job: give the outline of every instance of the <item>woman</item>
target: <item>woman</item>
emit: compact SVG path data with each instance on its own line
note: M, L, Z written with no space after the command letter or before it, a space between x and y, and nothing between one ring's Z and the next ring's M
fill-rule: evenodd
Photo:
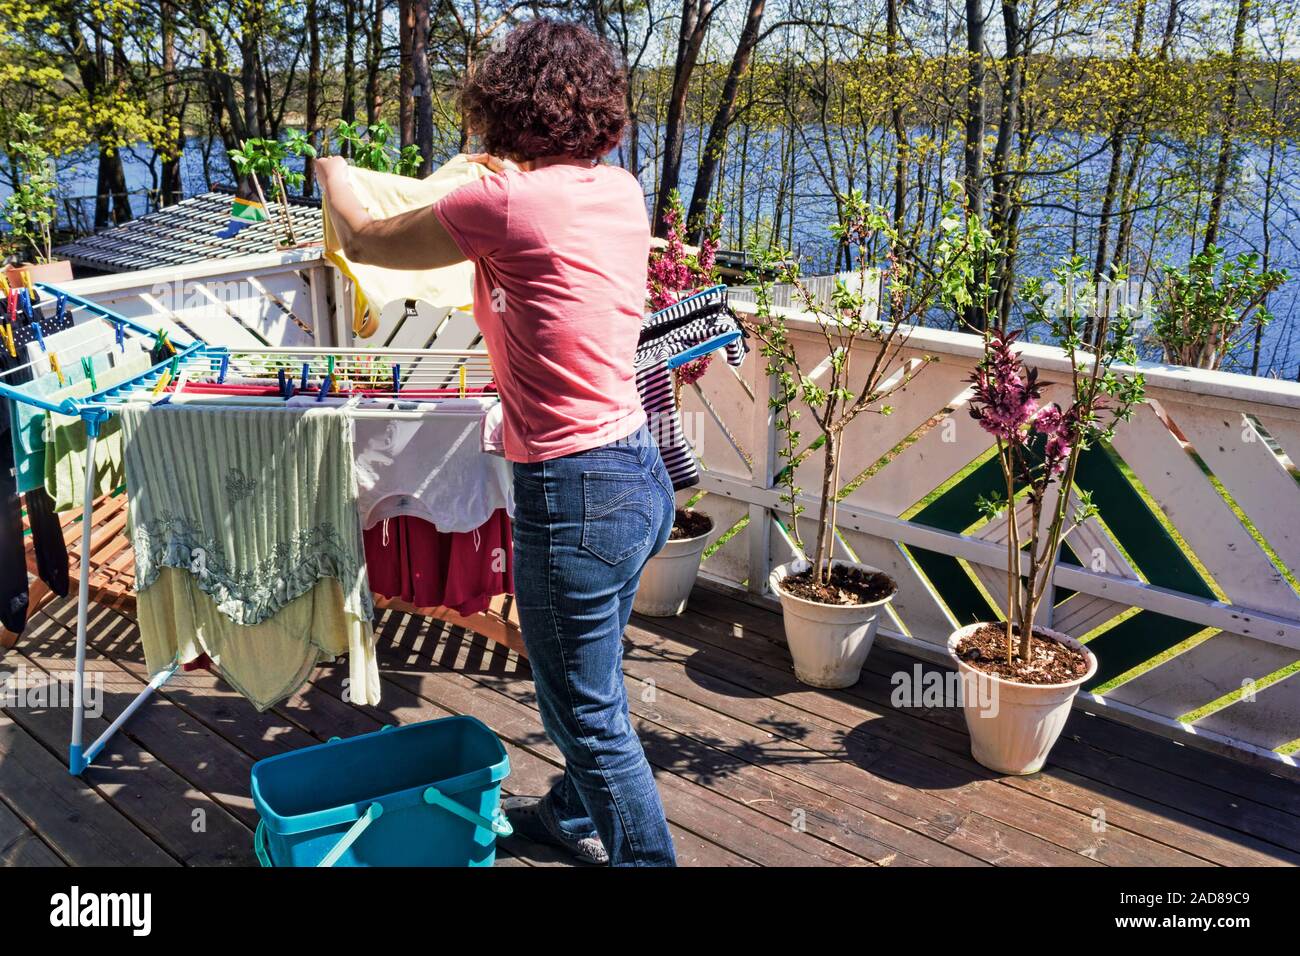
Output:
M512 798L506 808L517 830L562 846L584 861L617 865L675 865L673 845L653 776L628 714L621 641L644 564L668 539L674 511L673 491L637 396L633 363L644 305L650 235L643 194L635 176L597 160L617 144L625 127L625 75L611 50L588 30L540 18L514 29L476 68L461 93L464 115L488 152L474 157L493 172L425 209L374 221L350 191L342 159L320 160L318 175L347 255L356 261L423 270L469 259L475 263L475 317L490 353L503 406L505 454L513 463L516 510L514 532L516 601L545 729L566 759L565 774L544 798Z

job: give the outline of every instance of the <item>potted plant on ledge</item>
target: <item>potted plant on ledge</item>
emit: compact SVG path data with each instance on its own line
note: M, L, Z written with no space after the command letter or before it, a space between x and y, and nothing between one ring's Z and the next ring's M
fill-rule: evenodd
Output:
M777 478L785 486L780 499L789 509L788 536L796 553L795 560L772 569L768 585L781 601L785 634L798 679L814 687L837 688L856 684L875 637L880 615L898 588L894 580L877 568L835 557L837 509L846 482L857 476L841 476L840 468L845 429L863 413L890 414L889 398L908 385L935 357L901 357L912 327L933 306L948 299L970 267L973 242L951 202L945 205L935 241L934 265L924 269L908 252L917 245L903 242L882 212L869 210L861 192L840 197L840 218L831 230L855 266L851 281L838 281L829 301L818 300L802 281L797 259L785 249L755 249L758 270L750 276L756 295L755 315L744 322L759 345L775 390L770 399L783 467ZM796 318L813 323L815 333L802 341L817 343L816 363L802 366L787 313L772 307L773 281L792 285L792 299L802 311ZM806 510L796 479L798 465L816 453L821 455L821 476L811 551L806 545L799 516ZM803 406L819 432L809 447L803 447L796 425Z
M984 430L994 436L1005 489L1001 495L979 501L985 518L1007 521L1005 621L973 623L952 633L947 650L962 676L962 705L974 759L989 769L1008 774L1030 774L1040 769L1062 730L1078 689L1096 673L1098 659L1076 639L1040 624L1063 540L1097 512L1087 492L1073 486L1082 453L1111 439L1116 424L1128 418L1144 393L1141 374L1117 375L1114 365L1135 363L1132 316L1127 308L1098 315L1096 289L1081 258L1053 270L1055 283L1027 282L1023 291L1032 324L1042 323L1065 351L1071 364L1070 382L1063 387L1065 404L1044 401L1036 370L1026 368L1014 343L1018 335L996 325L985 333L985 354L972 376L974 391L968 411ZM1096 329L1089 342L1085 330Z
M714 524L709 515L689 507L677 507L669 540L662 550L650 558L643 570L634 604L636 613L654 617L672 617L682 612L693 589ZM688 250L684 243L685 214L678 194L673 192L664 218L668 228L666 244L650 253L647 287L649 307L652 311L662 310L693 294L719 284L715 256L720 236L721 214L716 207L699 250ZM710 354L681 365L673 371L673 403L679 408L682 388L693 384L703 376L712 361Z
M45 131L31 114L19 112L14 119L7 148L18 175L16 187L4 203L3 216L9 224L17 261L6 269L7 282L15 288L37 281L60 282L72 280L71 262L54 259L52 246L56 209L54 195L57 185L49 154L41 143Z

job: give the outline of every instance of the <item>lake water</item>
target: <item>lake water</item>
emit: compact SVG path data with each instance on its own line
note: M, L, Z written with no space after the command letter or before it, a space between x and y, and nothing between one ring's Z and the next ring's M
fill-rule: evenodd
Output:
M1297 315L1297 291L1300 287L1300 212L1292 212L1283 200L1273 226L1273 268L1287 268L1295 277L1269 300L1276 319L1262 334L1261 374L1294 379L1300 377L1300 319ZM1039 190L1024 213L1019 274L1046 276L1052 265L1078 241L1085 246L1095 233L1094 202L1088 197L1078 201L1079 215L1070 209L1071 201L1053 193L1050 180L1035 180L1030 188ZM775 132L751 132L745 166L745 225L737 223L739 198L734 189L741 172L737 145L730 150L726 166L726 185L730 191L727 228L731 236L755 231L755 221L771 223L779 190L780 142ZM832 195L812 162L805 162L794 184L795 220L784 224L781 233L807 261L805 272L832 271L834 247L827 228L835 210ZM1223 242L1231 254L1260 246L1262 238L1260 176L1266 157L1261 149L1244 152L1239 158L1239 195L1226 210ZM96 163L92 154L64 159L59 164L61 220L88 228L93 222ZM209 144L193 138L181 161L185 195L203 192L213 183L229 183L231 179L221 142ZM157 169L150 150L141 147L124 151L124 164L135 213L147 212L149 190L157 188ZM701 135L694 130L688 134L683 169L684 193L693 180ZM1104 151L1078 169L1078 181L1102 183L1108 156ZM1156 259L1186 260L1189 241L1182 239L1150 249ZM1295 196L1300 185L1300 164L1283 162L1282 196ZM1225 367L1248 372L1251 358L1248 346L1230 358ZM1160 159L1169 167L1182 161L1174 147L1166 147ZM1148 217L1138 217L1136 235L1149 235L1155 224ZM837 168L849 169L847 148L835 154ZM642 176L648 197L654 188L653 168ZM1079 142L1058 143L1063 152L1080 149ZM651 142L657 131L646 127L641 141ZM933 316L933 324L951 324L947 316ZM0 183L0 200L8 193L8 185Z

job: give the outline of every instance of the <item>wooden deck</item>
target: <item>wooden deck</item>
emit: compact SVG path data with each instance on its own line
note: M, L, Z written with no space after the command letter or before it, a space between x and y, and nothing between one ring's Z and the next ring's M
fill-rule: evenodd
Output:
M1025 865L1130 866L1276 865L1300 863L1300 784L1097 717L1076 713L1045 771L1027 778L998 778L971 762L959 713L943 710L897 710L890 705L891 675L916 663L877 647L858 686L842 692L812 691L793 680L777 614L702 586L684 617L666 622L635 619L628 632L625 668L636 725L656 770L683 865ZM340 700L346 663L322 667L297 696L263 715L207 671L179 673L119 732L81 780L67 775L65 764L71 713L67 707L17 707L0 712L0 860L7 864L253 865L252 836L257 817L249 796L249 767L259 758L327 739L455 713L475 714L501 736L510 754L509 793L540 793L555 776L561 758L543 733L526 662L499 645L440 621L389 610L379 627L384 700L379 708L355 707ZM88 741L141 689L146 676L131 609L111 602L93 605L88 671L104 681L104 714L86 723ZM28 680L72 671L76 602L56 599L36 614L21 641L0 660L3 671L27 670ZM499 865L560 865L548 848L513 841L499 856Z

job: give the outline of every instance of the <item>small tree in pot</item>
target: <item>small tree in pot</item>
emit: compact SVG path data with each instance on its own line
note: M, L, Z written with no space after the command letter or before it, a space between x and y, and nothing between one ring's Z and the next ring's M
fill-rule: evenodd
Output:
M789 508L789 533L797 559L773 570L769 583L782 602L786 635L799 679L814 686L841 687L855 684L875 636L879 614L896 591L896 583L880 570L835 558L837 511L844 485L840 470L845 431L862 413L891 414L889 399L922 372L934 356L902 358L913 327L931 308L945 301L958 306L969 287L975 259L988 238L984 230L968 228L953 201L944 206L928 267L913 256L921 236L904 242L883 212L869 209L860 191L840 197L840 217L831 230L854 265L851 280L840 279L827 300L812 294L802 277L797 259L784 249L755 250L759 268L751 277L756 289L756 310L745 324L759 344L775 387L771 400L784 466L778 478L785 487L780 498ZM773 282L790 284L800 320L813 322L821 337L816 362L802 365L789 324L790 315L772 307ZM801 528L803 489L796 484L797 465L819 450L823 458L810 549ZM810 447L801 446L800 405L808 412L819 432Z
M17 175L14 190L4 203L3 216L10 226L15 263L8 271L8 282L16 287L24 284L23 274L32 281L66 281L72 278L71 265L65 260L54 259L52 246L57 207L54 196L57 184L50 155L42 142L46 132L31 113L18 113L11 122L10 134L6 147Z
M676 508L671 536L664 548L650 559L642 574L633 608L647 616L669 617L681 613L694 586L713 523L711 516L689 507ZM665 246L651 251L647 280L648 307L652 311L660 311L693 294L717 285L720 280L715 258L721 231L721 208L714 207L700 248L692 253L684 244L685 213L679 196L674 190L664 217L668 230ZM712 355L704 355L673 370L673 394L675 406L680 409L682 390L698 381L711 365Z
M1110 440L1118 422L1128 419L1144 393L1141 374L1117 374L1115 365L1136 363L1131 309L1098 309L1097 289L1082 258L1075 258L1053 270L1054 282L1027 281L1021 292L1032 324L1042 323L1065 351L1071 368L1065 403L1045 402L1036 371L1025 366L1015 346L1017 334L995 324L985 334L985 354L970 379L975 390L968 409L981 428L994 436L1005 489L1001 495L979 501L986 518L1007 521L1005 622L973 624L958 630L949 638L949 651L967 679L963 705L976 760L992 769L1015 774L1039 770L1062 728L1077 690L1096 670L1096 658L1073 638L1037 625L1064 539L1097 512L1087 492L1073 487L1081 454Z

